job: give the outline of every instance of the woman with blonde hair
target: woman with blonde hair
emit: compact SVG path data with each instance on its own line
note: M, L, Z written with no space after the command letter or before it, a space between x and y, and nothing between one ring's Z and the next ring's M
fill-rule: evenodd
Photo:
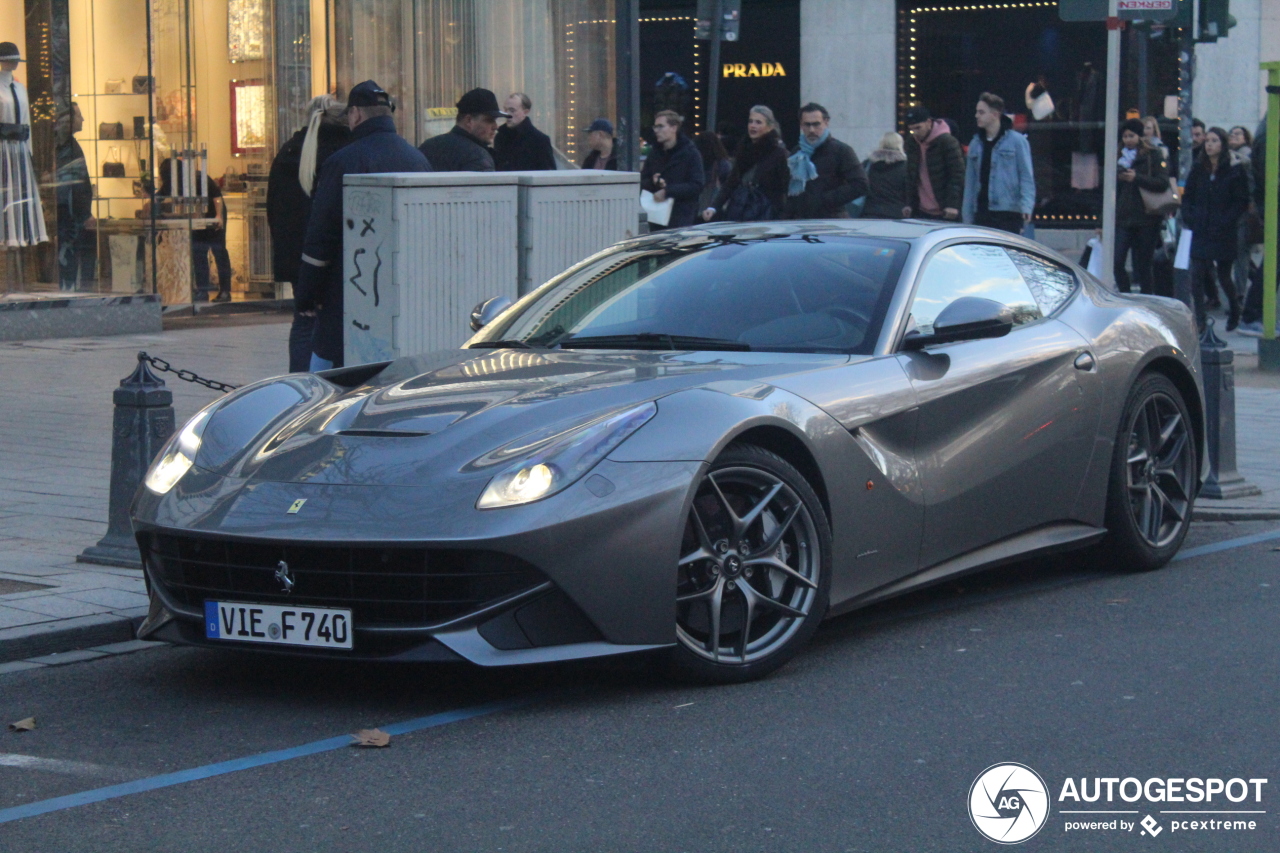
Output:
M755 105L749 111L746 137L741 141L735 153L733 169L723 183L712 204L702 211L702 220L741 221L766 220L780 218L791 176L786 162L788 153L781 139L777 120L769 106Z
M863 218L900 218L904 209L908 204L908 179L904 146L902 136L895 132L889 132L882 137L879 147L871 153L866 169L869 187L862 215Z
M1163 141L1157 118L1151 114L1141 119L1144 131L1143 139L1148 145L1156 149L1160 152L1161 158L1167 161L1169 156L1169 151L1167 146Z
M298 279L303 243L311 208L311 198L321 166L328 157L347 143L351 137L345 121L345 103L326 93L313 99L308 106L308 123L283 144L271 165L268 182L267 217L272 240L273 276L276 281L295 283ZM295 313L289 341L289 372L307 371L310 363L312 331L316 318L313 312L308 314Z

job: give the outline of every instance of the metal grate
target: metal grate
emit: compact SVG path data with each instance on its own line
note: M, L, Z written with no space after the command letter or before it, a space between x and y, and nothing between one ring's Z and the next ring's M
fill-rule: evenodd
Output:
M206 600L235 600L351 608L355 626L430 625L464 615L492 602L545 582L545 575L523 560L496 552L414 547L379 547L298 543L260 543L159 534L151 537L149 558L159 581L179 603L199 611ZM290 594L285 594L274 575L281 560L287 562L296 585Z

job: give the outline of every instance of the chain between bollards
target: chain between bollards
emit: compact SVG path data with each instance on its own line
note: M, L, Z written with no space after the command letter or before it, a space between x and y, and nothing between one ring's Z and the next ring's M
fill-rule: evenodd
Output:
M157 357L150 356L144 351L139 351L138 357L139 362L146 362L160 371L174 373L179 379L201 385L205 387L225 393L236 389L238 386L203 378L191 371L172 368L168 362Z

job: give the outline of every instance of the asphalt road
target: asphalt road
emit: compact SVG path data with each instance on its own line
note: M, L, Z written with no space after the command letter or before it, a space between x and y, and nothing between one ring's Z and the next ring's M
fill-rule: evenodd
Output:
M1280 538L1180 561L1153 575L1107 575L1088 572L1066 558L1012 566L826 623L806 653L769 679L742 687L698 688L672 684L650 673L642 661L504 671L432 666L359 666L287 661L173 648L0 676L0 721L37 716L36 731L0 734L0 845L3 851L473 851L988 851L1000 848L978 834L966 811L970 785L988 765L1011 760L1033 767L1048 783L1052 810L1043 829L1019 850L1280 850L1280 748L1276 736L1280 679ZM1261 801L1214 806L1259 810L1254 831L1173 832L1159 804L1111 805L1155 815L1165 828L1154 838L1131 831L1066 832L1057 793L1066 777L1267 778ZM388 749L337 749L10 821L7 810L62 796L319 741L356 731L495 702L480 715L395 735ZM1186 548L1277 529L1273 523L1195 525Z

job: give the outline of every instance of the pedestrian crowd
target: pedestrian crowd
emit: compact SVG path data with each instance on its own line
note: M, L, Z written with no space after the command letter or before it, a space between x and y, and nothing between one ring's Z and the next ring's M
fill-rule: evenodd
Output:
M680 113L666 108L656 112L639 180L652 230L687 227L701 222L868 217L962 222L1030 236L1037 195L1030 143L1014 126L1001 97L986 91L975 104L976 132L966 147L955 135L955 124L918 105L905 111L906 133L888 131L866 161L831 132L829 110L809 101L798 110L798 143L787 148L778 117L768 105L753 105L746 117L746 135L729 151L719 133L705 131L692 138ZM271 166L267 204L276 280L294 283L296 314L290 338L290 370L325 369L343 364L342 295L342 181L346 174L395 171L504 171L573 168L529 117L534 105L526 93L511 93L501 106L492 90L474 88L459 99L454 127L414 147L399 136L393 118L394 100L372 80L353 87L345 102L326 95L311 101L308 123L284 144ZM1169 154L1154 116L1123 123L1117 165L1115 276L1118 288L1179 297L1194 309L1202 328L1207 311L1220 307L1219 289L1227 304L1227 329L1261 334L1260 274L1250 260L1252 247L1261 240L1261 139L1240 125L1228 131L1193 123L1194 164L1181 195L1170 175ZM617 170L620 146L611 121L599 117L587 127L583 168ZM1173 285L1175 230L1168 220L1181 209L1183 284ZM220 200L210 199L210 217L221 216ZM1160 271L1152 260L1166 247Z

